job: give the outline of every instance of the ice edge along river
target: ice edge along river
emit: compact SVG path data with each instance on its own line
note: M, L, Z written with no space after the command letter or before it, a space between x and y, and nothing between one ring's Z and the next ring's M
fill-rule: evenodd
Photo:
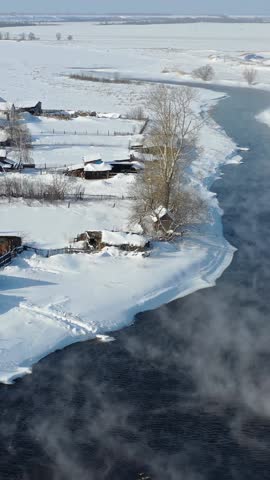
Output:
M211 287L231 263L235 249L223 236L222 215L216 196L209 190L220 174L220 168L226 164L241 163L241 158L238 154L237 147L221 128L212 119L208 119L202 129L200 141L205 150L192 165L189 175L190 182L200 190L209 203L211 223L195 229L193 236L184 240L180 250L167 251L160 248L150 258L144 259L95 256L85 269L85 259L83 255L61 256L46 259L25 254L0 273L0 320L0 382L11 383L15 378L31 372L31 366L40 359L59 348L125 327L132 323L137 313L153 309L201 289ZM224 94L220 93L217 99L199 106L202 116ZM24 296L11 309L13 295L22 294L23 289ZM18 275L26 281L26 285L12 286ZM34 280L43 283L46 287L36 287ZM108 286L107 280L108 276L112 280ZM89 288L92 292L89 300ZM55 283L57 273L58 284Z

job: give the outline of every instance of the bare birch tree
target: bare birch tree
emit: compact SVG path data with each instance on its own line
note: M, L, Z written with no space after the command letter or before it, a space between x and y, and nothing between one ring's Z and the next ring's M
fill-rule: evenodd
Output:
M257 78L257 70L253 68L246 68L243 72L243 77L249 85L253 85L255 82Z
M166 237L177 230L200 214L202 202L196 192L184 187L184 170L196 152L196 142L200 125L192 109L192 103L195 98L194 90L187 88L174 88L170 89L164 86L159 86L153 90L148 99L147 109L150 114L150 131L148 137L147 147L152 156L152 160L146 161L143 173L138 175L135 184L133 193L136 198L132 214L132 222L140 223L145 231L149 231L153 225L153 219L160 236ZM168 212L172 220L168 225L164 226L162 221L159 217L159 209Z
M192 72L193 76L193 77L198 78L204 81L210 81L214 78L215 74L213 67L210 65L204 65L206 66L202 66L196 69Z
M18 168L21 168L23 165L31 162L30 154L31 146L32 141L30 132L27 126L21 122L20 117L16 111L14 105L8 114L8 124L7 131L8 131L11 143L11 147L15 155L18 164Z

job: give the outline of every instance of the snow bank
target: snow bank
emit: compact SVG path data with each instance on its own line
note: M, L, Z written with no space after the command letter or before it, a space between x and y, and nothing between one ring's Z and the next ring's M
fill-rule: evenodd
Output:
M220 166L230 161L236 146L214 122L208 120L200 132L200 144L204 149L190 170L190 181L208 201L211 219L208 224L199 226L193 235L176 244L155 244L149 258L111 254L110 249L97 255L80 254L60 255L44 259L28 252L16 258L13 263L0 272L0 381L9 383L15 378L31 371L31 365L49 353L72 343L108 333L130 324L138 312L154 308L200 289L212 286L231 261L235 250L224 238L219 205L214 194L209 192L209 187L218 176ZM80 232L88 230L103 230L106 240L113 241L106 230L128 231L130 200L117 200L55 205L47 205L19 203L0 203L1 229L7 231L21 231L26 241L39 246L64 246ZM86 182L86 187L100 192L111 191L125 192L132 177L123 175L107 181ZM217 98L216 94L206 91L201 94L205 104ZM123 242L122 236L117 241Z
M117 119L121 118L119 113L97 113L97 117L100 118Z
M267 125L270 127L270 109L267 109L256 116L256 118L258 121Z

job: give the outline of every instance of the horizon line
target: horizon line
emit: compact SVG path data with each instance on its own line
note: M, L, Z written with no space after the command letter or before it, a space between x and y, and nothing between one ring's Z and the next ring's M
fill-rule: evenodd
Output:
M117 16L121 15L126 16L144 16L177 17L269 17L270 13L268 14L255 14L244 15L246 14L216 13L205 13L197 14L187 13L183 14L177 13L143 12L113 12L100 13L94 12L57 12L24 12L18 11L4 12L0 11L0 15L9 15L13 16L18 15L44 15L51 16L60 15L64 15L71 16L69 15L92 16Z

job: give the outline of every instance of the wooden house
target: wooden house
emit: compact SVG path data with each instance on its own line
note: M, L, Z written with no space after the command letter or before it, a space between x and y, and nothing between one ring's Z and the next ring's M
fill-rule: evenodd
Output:
M112 167L109 163L105 163L101 160L96 160L85 164L84 169L84 178L90 180L100 179L104 179L109 178L110 174L112 170Z
M152 216L152 220L154 223L156 230L164 229L165 231L169 231L172 227L174 220L172 213L171 213L165 208L161 206L157 208Z

